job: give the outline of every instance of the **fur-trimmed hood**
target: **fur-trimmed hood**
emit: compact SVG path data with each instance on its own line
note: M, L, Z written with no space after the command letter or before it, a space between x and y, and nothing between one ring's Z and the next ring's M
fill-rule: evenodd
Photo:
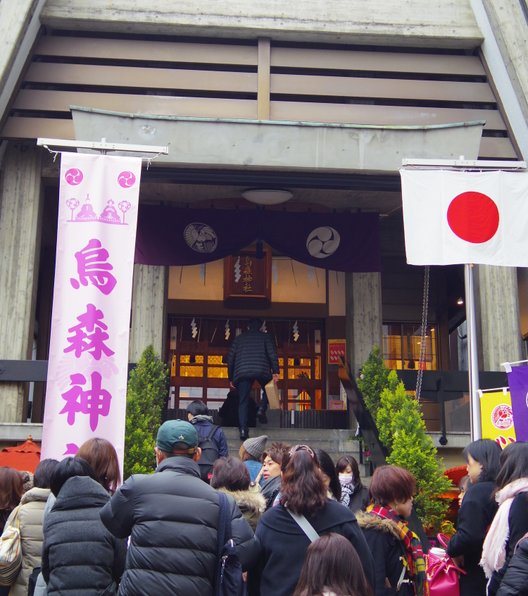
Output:
M266 499L260 492L248 490L246 491L229 491L221 487L221 491L232 496L235 500L240 510L254 531L259 518L266 509Z
M371 529L385 532L392 535L399 540L401 539L399 531L395 523L389 519L384 519L374 514L361 511L355 513L359 525L363 530Z

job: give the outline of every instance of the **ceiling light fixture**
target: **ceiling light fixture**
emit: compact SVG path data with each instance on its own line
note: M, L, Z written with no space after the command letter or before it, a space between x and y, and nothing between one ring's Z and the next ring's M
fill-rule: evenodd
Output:
M291 199L293 195L290 191L282 189L249 189L242 192L242 197L253 203L260 205L274 205L284 203Z
M459 297L456 302L458 306L459 305L460 306L464 304L464 301L462 297Z

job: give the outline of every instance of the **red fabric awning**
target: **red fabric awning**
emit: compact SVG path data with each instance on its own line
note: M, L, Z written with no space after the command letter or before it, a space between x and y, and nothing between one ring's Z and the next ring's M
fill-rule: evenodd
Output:
M0 452L0 466L5 466L14 468L20 471L26 471L34 473L40 461L40 446L32 441L30 437L23 443L15 446L3 448Z

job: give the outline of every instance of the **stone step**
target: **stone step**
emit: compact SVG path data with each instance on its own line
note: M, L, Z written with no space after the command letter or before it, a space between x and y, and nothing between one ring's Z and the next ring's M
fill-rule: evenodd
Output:
M300 444L306 444L315 449L318 448L326 451L335 462L343 455L351 455L358 461L362 478L368 477L370 470L370 464L360 464L360 448L359 441L354 438L353 432L347 429L318 429L284 428L271 427L267 425L259 424L256 428L249 428L250 437L256 437L264 434L268 436L268 445L276 441L286 442L291 445ZM228 443L229 453L237 457L241 443L238 428L232 427L223 428Z

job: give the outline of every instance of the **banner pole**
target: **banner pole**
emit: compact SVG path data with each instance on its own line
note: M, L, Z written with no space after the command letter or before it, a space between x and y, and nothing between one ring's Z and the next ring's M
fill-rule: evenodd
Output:
M471 440L480 439L482 434L481 429L481 425L479 389L479 376L477 346L475 303L474 289L473 264L465 264L465 286L467 330L468 346L468 369L469 385L470 407L470 418Z

